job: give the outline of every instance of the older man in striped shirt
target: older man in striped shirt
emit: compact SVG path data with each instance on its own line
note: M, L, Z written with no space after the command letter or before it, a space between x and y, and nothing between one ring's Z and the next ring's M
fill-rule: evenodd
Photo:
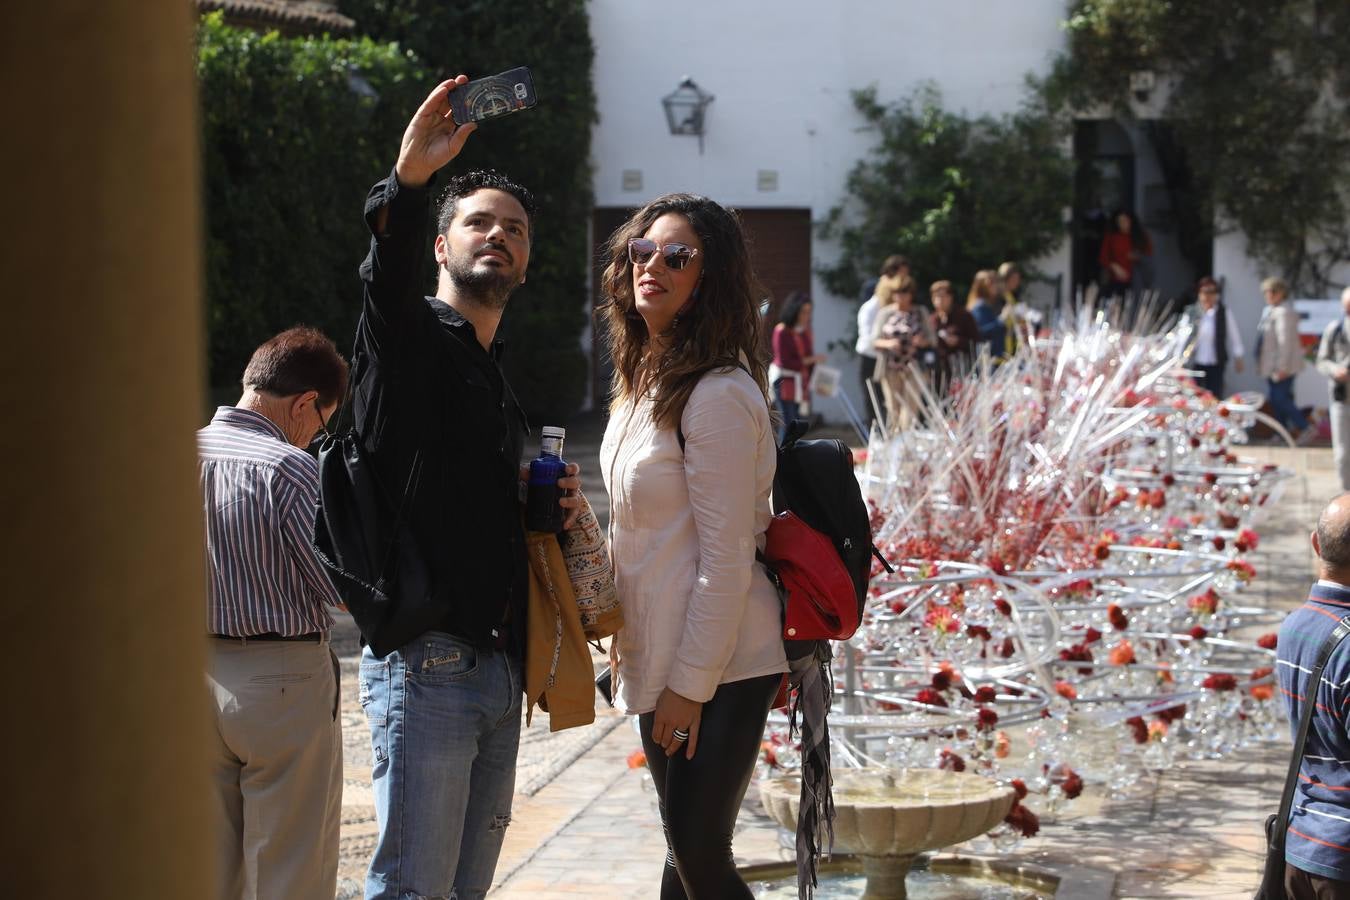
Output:
M1350 614L1350 494L1340 494L1323 510L1311 539L1319 560L1319 577L1305 604L1287 615L1277 638L1278 676L1296 736L1303 703L1316 702L1292 806L1286 841L1286 894L1294 900L1326 900L1330 898L1350 898L1350 725L1350 640L1342 641L1327 661L1319 684L1308 683L1321 649L1341 619Z
M339 599L311 550L310 538L318 495L318 465L303 449L322 430L346 389L347 366L330 340L314 329L293 327L255 350L242 378L244 393L235 407L220 407L209 425L198 432L200 475L205 502L209 591L207 614L209 681L216 727L212 803L218 871L218 896L224 900L331 900L335 895L341 801L342 748L338 710L337 662L329 646L330 607Z

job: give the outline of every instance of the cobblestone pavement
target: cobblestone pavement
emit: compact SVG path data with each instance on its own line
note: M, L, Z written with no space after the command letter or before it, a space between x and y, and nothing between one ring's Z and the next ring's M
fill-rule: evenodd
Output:
M1224 759L1187 764L1144 780L1127 797L1108 799L1089 789L1060 821L1046 822L1039 837L1022 845L1009 860L1060 874L1065 879L1057 896L1072 898L1249 898L1259 877L1263 851L1261 822L1276 807L1289 747L1284 743L1245 749ZM549 734L545 715L523 731L516 801L491 896L505 900L583 897L628 899L655 897L665 847L646 770L630 770L627 757L641 745L630 722L598 703L596 725ZM1253 448L1250 452L1306 473L1306 486L1292 485L1263 529L1262 549L1252 557L1262 576L1243 599L1284 611L1300 603L1311 577L1312 558L1305 537L1322 505L1337 491L1329 451ZM343 717L346 760L339 898L357 897L375 837L369 770L370 754L365 721L356 700L357 648L355 630L347 623L334 636L343 667ZM752 785L737 826L735 852L741 864L791 860L777 829L762 812ZM587 493L602 518L606 507L596 461L601 426L594 422L569 427L567 456L582 463ZM978 845L954 848L964 855L979 855Z

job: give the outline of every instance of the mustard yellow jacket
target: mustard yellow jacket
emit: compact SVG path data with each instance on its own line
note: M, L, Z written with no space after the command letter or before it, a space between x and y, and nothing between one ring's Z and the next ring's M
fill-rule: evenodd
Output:
M549 714L551 732L592 723L594 719L595 689L592 659L587 644L587 635L596 638L612 635L621 625L621 614L617 608L588 630L583 628L574 590L556 534L527 532L527 551L529 562L529 587L525 668L526 718L528 725L535 705Z

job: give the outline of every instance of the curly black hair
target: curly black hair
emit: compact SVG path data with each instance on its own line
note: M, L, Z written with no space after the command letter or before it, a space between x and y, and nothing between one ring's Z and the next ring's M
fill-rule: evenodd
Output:
M446 234L453 219L458 200L483 189L494 189L510 194L522 205L527 217L527 222L531 237L537 208L533 194L527 189L506 176L494 170L476 169L450 178L439 200L437 219L438 234Z

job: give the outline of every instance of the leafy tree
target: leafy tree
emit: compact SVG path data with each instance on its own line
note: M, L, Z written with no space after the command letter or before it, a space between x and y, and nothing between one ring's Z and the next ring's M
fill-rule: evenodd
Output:
M594 204L590 168L591 129L596 117L592 70L594 52L584 0L538 0L527 5L475 2L446 3L441 0L341 0L342 11L356 20L359 30L380 40L394 41L416 53L432 70L426 86L461 72L478 78L524 64L530 67L539 98L537 108L483 124L451 167L458 172L474 167L497 168L531 189L539 204L527 282L513 294L501 331L510 346L503 363L520 400L533 413L563 418L578 409L586 386L586 360L578 346L590 304L587 284L590 249L588 227ZM386 135L386 167L392 166L401 129Z
M1059 111L1085 110L1102 104L1124 118L1132 116L1129 74L1147 69L1158 73L1167 98L1163 115L1191 164L1202 209L1221 228L1239 227L1246 235L1251 253L1305 291L1325 292L1334 266L1350 258L1350 58L1342 46L1350 28L1350 4L1340 0L1226 0L1222 3L1184 3L1167 0L1075 0L1065 25L1069 46L1039 90L1049 106Z
M847 178L847 202L832 210L822 227L822 235L839 239L842 251L838 262L821 273L831 292L852 297L888 254L905 253L924 283L946 277L961 287L969 284L974 273L1008 259L1027 261L1049 252L1066 234L1061 212L1071 198L1072 165L1066 153L1060 124L1042 110L1029 107L1012 116L967 118L943 109L938 90L929 84L891 107L879 103L874 88L853 92L854 105L879 136L872 154L855 165Z
M350 342L362 299L357 268L369 239L359 208L369 184L391 165L390 155L414 102L423 94L427 77L411 53L366 39L289 38L228 27L217 13L204 17L198 29L197 68L202 108L210 383L218 391L237 383L252 349L272 334L301 322L323 329L342 347Z

